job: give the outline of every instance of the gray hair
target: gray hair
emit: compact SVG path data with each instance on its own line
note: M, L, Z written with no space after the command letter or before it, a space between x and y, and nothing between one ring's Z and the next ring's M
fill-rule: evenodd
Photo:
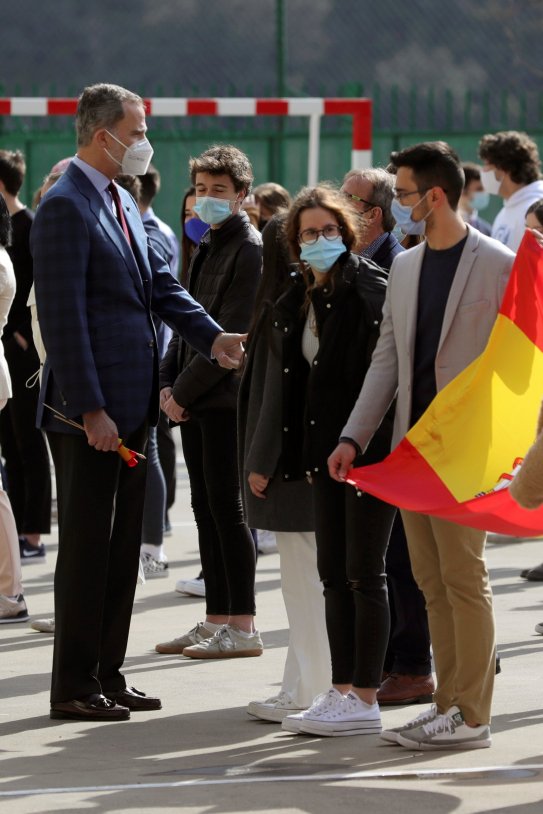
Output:
M95 131L99 128L111 129L125 116L124 103L135 103L144 106L143 98L118 85L102 83L86 87L78 99L76 119L77 146L88 146L91 142Z
M373 190L371 203L381 208L382 212L382 223L384 231L389 232L394 228L395 221L391 213L391 205L393 197L395 184L395 176L381 168L369 168L367 169L354 169L348 172L344 178L344 182L351 178L363 178L372 184Z

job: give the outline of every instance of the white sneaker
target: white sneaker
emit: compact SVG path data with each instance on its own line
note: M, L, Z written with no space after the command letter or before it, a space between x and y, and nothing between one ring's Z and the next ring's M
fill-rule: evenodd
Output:
M543 623L539 623L535 625L535 631L540 634L543 634Z
M39 632L48 633L55 633L55 620L53 616L48 618L39 618L32 621L30 625L31 628Z
M490 730L488 724L475 727L470 727L466 725L461 711L457 706L453 706L444 714L436 716L432 721L419 727L398 733L397 742L406 748L424 751L429 750L474 749L490 747L491 741Z
M302 724L306 717L310 715L315 715L326 709L330 709L342 703L343 696L336 688L331 688L326 692L318 695L314 700L311 706L305 711L291 715L287 715L282 722L282 729L291 733L300 734L302 731Z
M178 580L175 587L175 591L186 595L202 597L206 596L205 583L203 577L197 577L197 578L186 580Z
M287 693L281 692L278 696L270 698L262 702L257 701L253 701L248 704L247 709L248 714L265 721L280 722L288 715L306 709L297 705Z
M343 696L341 702L315 713L304 714L300 729L302 733L312 734L324 736L344 736L368 734L380 734L382 727L379 707L377 703L370 705L361 700L356 693L351 691Z
M0 594L0 624L23 622L28 620L29 616L26 604L22 594L11 597L6 595Z
M272 531L258 529L257 532L257 545L258 553L263 555L277 553L278 550L275 533Z
M398 743L398 734L405 731L406 732L419 727L434 720L437 717L438 713L436 704L432 704L430 708L420 713L413 719L406 723L405 725L394 728L383 730L380 736L385 741L393 743Z

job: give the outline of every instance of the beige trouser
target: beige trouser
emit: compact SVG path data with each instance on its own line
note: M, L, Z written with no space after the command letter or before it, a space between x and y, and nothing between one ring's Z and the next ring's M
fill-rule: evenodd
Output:
M21 570L19 550L18 535L16 526L10 502L6 492L0 488L0 594L11 596L22 594Z
M318 576L315 534L311 532L275 532L280 558L281 586L289 624L289 643L281 688L300 707L309 707L316 696L329 688L331 680L331 660L325 618L323 588Z
M457 525L437 518L401 510L414 577L424 595L426 602L437 683L434 699L439 712L445 712L453 705L457 705L467 721L480 724L489 724L495 672L495 632L491 590L484 555L486 532Z

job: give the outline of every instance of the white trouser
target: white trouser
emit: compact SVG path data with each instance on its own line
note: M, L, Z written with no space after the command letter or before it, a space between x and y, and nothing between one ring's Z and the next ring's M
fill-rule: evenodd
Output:
M290 629L289 643L282 684L282 691L288 694L299 707L306 707L310 705L315 696L329 688L331 679L331 660L326 629L323 590L317 571L315 532L275 532L280 558L281 585Z
M21 574L18 534L10 502L6 492L1 487L0 480L0 594L15 596L22 593Z

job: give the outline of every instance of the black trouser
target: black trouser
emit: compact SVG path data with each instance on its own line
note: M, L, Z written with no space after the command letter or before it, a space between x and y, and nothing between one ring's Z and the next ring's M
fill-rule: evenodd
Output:
M367 494L360 494L351 486L334 481L326 474L319 474L313 478L318 569L324 588L326 622L332 662L332 684L351 684L363 688L380 687L390 625L385 570L385 555L395 508Z
M176 488L176 449L171 427L169 425L169 420L165 413L161 410L157 427L157 440L160 463L166 483L166 511L170 509L175 502Z
M5 354L11 377L13 395L0 414L0 442L6 465L7 489L19 534L49 533L51 516L51 482L49 457L44 436L36 426L36 415L39 391L38 383L28 389L25 382L39 370L39 358L33 343L24 351L12 336L5 344Z
M430 638L424 597L413 577L406 539L400 512L396 513L386 557L386 568L391 616L391 630L385 662L385 671L416 675L429 675L431 671Z
M55 577L55 638L51 695L51 703L67 701L94 693L119 691L125 687L125 680L120 671L125 655L138 572L146 472L144 461L130 469L115 452L98 452L88 445L86 436L49 432L48 437L56 471L59 525L59 546ZM147 425L124 438L125 445L137 451L144 450L147 436Z
M240 490L237 459L237 419L235 410L209 411L199 418L192 418L181 426L183 450L190 481L192 506L197 527L201 561L206 589L206 610L208 615L250 615L255 613L254 583L255 579L255 549L250 531L244 521Z

